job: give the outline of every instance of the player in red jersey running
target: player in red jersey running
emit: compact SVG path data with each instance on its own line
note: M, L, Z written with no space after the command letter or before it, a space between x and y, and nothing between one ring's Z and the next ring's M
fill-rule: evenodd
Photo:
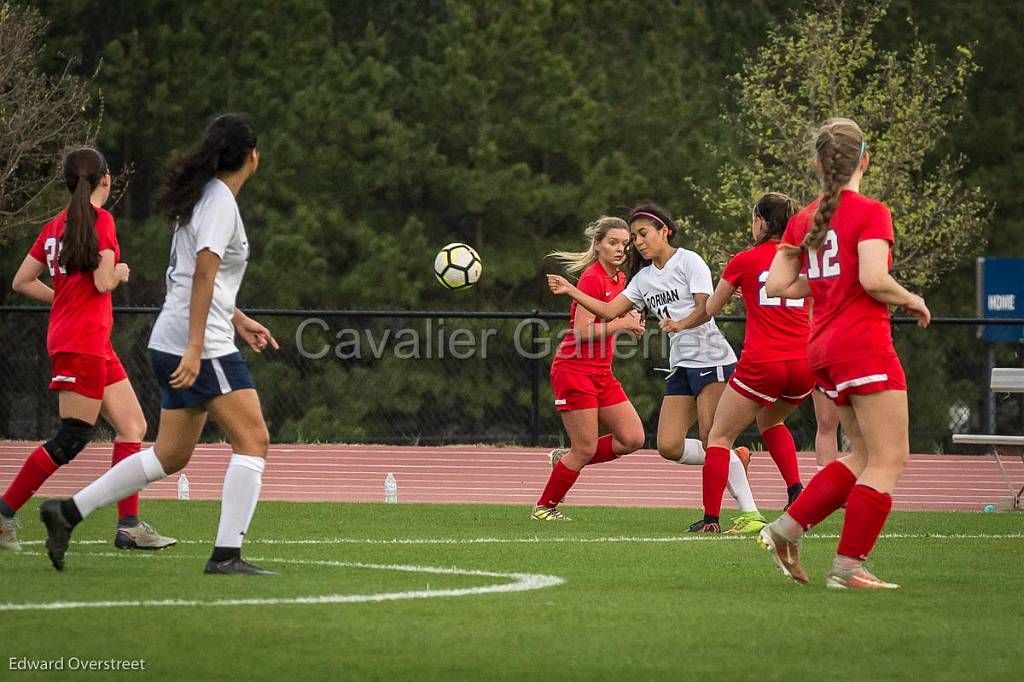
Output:
M737 437L755 419L765 444L785 481L790 505L802 490L794 440L784 421L808 396L816 383L807 363L808 316L804 300L766 296L764 284L786 225L798 207L788 196L768 192L757 201L752 212L752 232L756 242L754 247L741 252L729 261L713 294L706 303L707 316L717 316L738 288L742 292L747 315L744 345L737 367L718 403L708 440L706 459L702 472L703 486L704 521L706 525L717 527L729 470L729 453Z
M645 328L638 312L631 311L612 321L598 320L594 314L573 302L570 311L570 327L552 363L550 376L555 403L570 439L570 448L551 451L553 470L532 514L532 519L547 521L571 520L556 508L576 480L584 466L610 461L643 447L645 436L642 421L612 371L616 332L625 331L640 337ZM630 239L629 225L620 218L603 216L586 227L585 234L589 242L589 249L579 253L555 252L550 255L562 261L570 274L582 272L577 285L580 290L600 301L610 301L620 294L626 285L626 273L620 269L626 259L626 249ZM599 437L601 424L611 432Z
M815 135L816 165L824 193L791 219L770 270L766 288L768 296L813 296L813 315L808 352L809 363L820 386L839 408L841 422L853 452L827 465L812 480L787 512L760 532L759 543L770 552L784 574L803 584L809 580L798 559L801 534L846 504L845 519L835 559L825 586L836 589L891 589L899 586L879 579L866 570L865 561L880 534L893 502L891 496L909 455L907 383L892 342L889 305L899 305L926 327L931 316L923 298L907 291L890 274L894 233L890 212L884 203L859 194L860 182L870 162L863 132L852 120L839 118L827 121ZM805 269L807 283L799 274Z
M51 306L47 346L52 365L50 389L58 392L61 425L53 437L30 454L0 500L0 548L18 550L16 513L59 467L72 461L92 439L95 422L101 414L115 429L112 465L139 451L146 431L145 417L123 367L111 345L110 336L113 324L111 291L129 279L129 267L121 261L114 220L102 207L109 195L111 180L104 157L95 149L85 148L67 153L63 163L64 181L72 196L67 207L45 225L13 279L13 290ZM133 493L118 502L118 527L114 543L120 549L159 549L175 544L175 539L164 537L138 518L138 495ZM46 269L50 273L53 289L39 279Z

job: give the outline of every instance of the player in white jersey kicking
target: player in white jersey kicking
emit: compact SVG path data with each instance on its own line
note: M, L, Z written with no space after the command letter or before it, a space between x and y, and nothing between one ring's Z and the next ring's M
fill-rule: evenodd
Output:
M669 212L653 203L645 203L635 208L628 219L637 261L650 262L634 272L624 292L609 302L602 302L583 293L559 275L547 275L551 293L569 295L585 308L601 318L611 320L634 308L657 316L661 330L668 332L671 341L669 374L660 413L657 440L659 453L667 460L689 465L704 464L707 440L719 399L736 365L736 356L712 318L706 314L705 305L713 290L710 270L701 257L694 252L673 246L670 239L676 235L676 226ZM728 533L756 533L766 524L754 502L744 468L750 452L739 448L730 454L728 488L739 504L740 511ZM692 532L721 532L720 528L708 527L702 518L689 527ZM698 424L700 440L685 438L695 420Z
M247 363L234 345L235 331L257 352L278 344L266 328L244 315L235 305L249 256L248 242L235 197L258 167L257 137L247 114L223 114L209 123L199 143L171 161L160 194L161 209L174 227L165 301L150 338L151 360L161 391L161 416L155 445L127 458L71 498L45 501L39 509L47 531L46 547L53 566L60 572L73 528L89 514L186 467L210 414L225 433L234 450L224 480L220 521L213 552L204 570L209 574L273 575L240 559L241 545L256 507L270 439Z

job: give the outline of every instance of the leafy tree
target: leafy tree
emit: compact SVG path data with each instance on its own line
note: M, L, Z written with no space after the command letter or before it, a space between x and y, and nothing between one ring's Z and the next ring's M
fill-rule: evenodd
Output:
M865 130L872 162L863 185L864 192L890 205L897 231L893 270L911 288L925 289L968 256L981 252L989 209L978 186L967 186L959 176L964 157L934 154L950 126L961 117L968 80L978 69L970 47L958 45L953 56L939 57L935 47L921 41L913 21L907 20L905 49L898 51L880 47L874 35L890 1L863 3L850 0L816 0L784 28L770 31L764 44L731 80L736 89L736 110L727 117L740 133L743 149L739 160L724 164L717 187L702 189L703 199L728 227L718 232L699 231L692 221L686 226L692 239L720 261L749 243L748 215L754 199L762 192L776 189L807 202L819 192L809 145L815 129L825 119L838 116L853 118Z

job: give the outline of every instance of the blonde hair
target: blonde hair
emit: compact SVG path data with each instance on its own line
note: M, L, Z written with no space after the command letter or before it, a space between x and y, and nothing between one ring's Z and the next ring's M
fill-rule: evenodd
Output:
M845 118L833 118L826 121L817 131L814 142L816 156L821 168L820 177L822 186L823 196L815 213L813 227L806 235L802 245L810 249L819 249L823 245L830 221L838 206L842 187L848 182L855 171L866 149L864 133L853 120Z
M596 251L596 243L603 240L609 231L613 229L621 229L629 231L629 226L623 219L609 216L601 216L589 224L583 233L588 240L589 248L582 252L557 251L551 252L547 256L561 262L565 267L566 273L575 274L581 272L599 260Z

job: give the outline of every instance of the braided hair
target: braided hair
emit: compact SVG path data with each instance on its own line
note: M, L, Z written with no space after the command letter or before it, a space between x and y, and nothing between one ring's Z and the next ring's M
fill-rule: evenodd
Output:
M815 153L821 169L820 173L823 195L815 214L813 226L804 239L803 246L810 249L819 249L823 245L829 223L839 204L841 189L851 178L865 152L865 140L864 133L854 121L846 118L834 118L826 121L815 136Z

